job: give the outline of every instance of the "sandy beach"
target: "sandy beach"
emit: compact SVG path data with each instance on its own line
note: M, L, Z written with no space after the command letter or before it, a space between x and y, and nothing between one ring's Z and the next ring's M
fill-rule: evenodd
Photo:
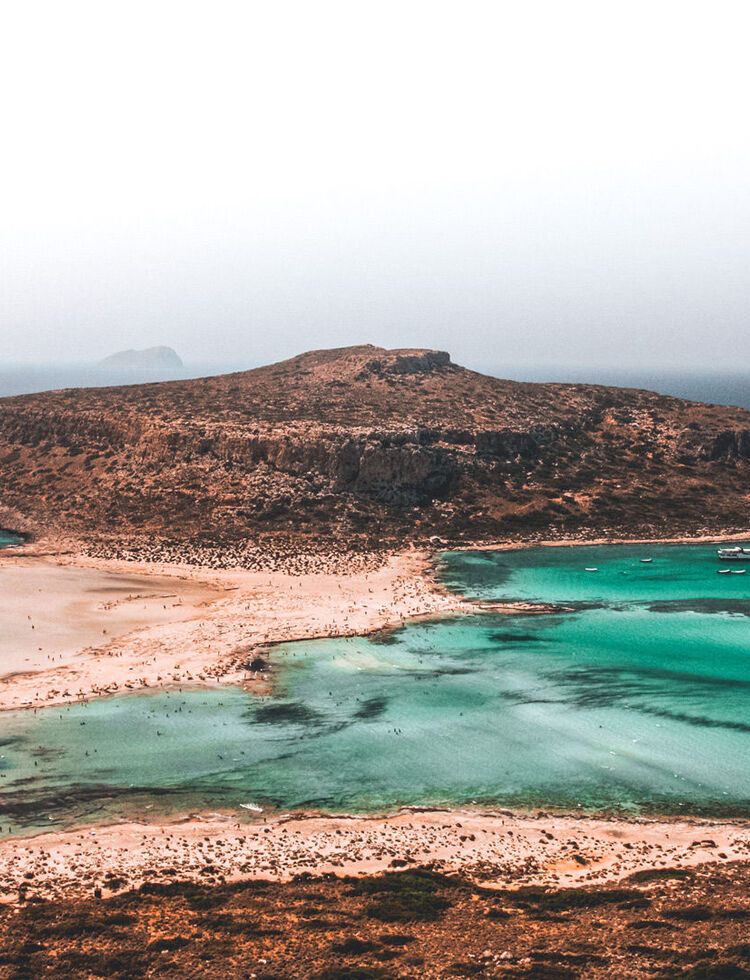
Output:
M397 626L409 618L478 610L476 606L444 591L425 571L429 562L424 552L410 551L368 564L348 575L328 570L322 560L317 571L295 576L280 570L262 571L198 569L188 566L96 560L73 554L39 556L19 550L0 554L0 619L5 625L0 641L0 710L42 707L134 690L191 685L210 686L220 682L264 684L244 667L258 650L270 644L304 638L354 635Z
M199 815L167 823L130 823L49 833L25 840L8 839L0 843L0 893L6 902L15 900L20 892L48 897L91 893L98 888L108 894L155 880L196 880L207 884L257 878L286 881L299 874L359 875L412 866L427 866L499 888L526 885L578 886L619 880L644 869L696 867L713 861L718 864L750 858L750 823L741 821L615 819L515 813L510 811L418 810L411 808L383 818L306 815L273 815L264 820L248 818L247 813Z

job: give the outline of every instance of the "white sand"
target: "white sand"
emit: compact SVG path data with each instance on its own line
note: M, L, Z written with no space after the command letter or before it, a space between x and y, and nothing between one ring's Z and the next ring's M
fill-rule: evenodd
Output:
M746 822L714 822L695 820L622 821L570 816L535 816L509 812L433 811L402 811L388 818L275 816L264 822L248 822L247 812L238 809L236 816L217 814L164 824L126 824L42 835L28 840L0 842L0 898L13 902L21 885L31 894L49 896L91 892L98 886L110 891L136 886L145 880L158 880L163 870L170 872L163 880L190 879L208 882L257 877L284 881L299 873L365 874L408 865L431 865L444 872L459 872L488 886L511 887L527 884L582 885L622 879L634 871L746 860L750 857L750 825ZM108 887L108 873L120 880L116 888Z
M325 571L295 577L279 572L216 571L178 566L159 566L89 560L79 556L52 558L0 555L0 709L51 705L136 689L252 681L247 672L237 667L265 644L309 637L352 635L399 624L410 617L476 608L446 593L424 574L425 556L410 552L394 557L380 567L346 576Z

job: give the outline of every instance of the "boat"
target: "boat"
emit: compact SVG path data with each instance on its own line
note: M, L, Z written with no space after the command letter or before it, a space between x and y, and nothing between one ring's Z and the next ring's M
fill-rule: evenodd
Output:
M719 569L717 570L718 574L724 575L732 573L732 569Z
M642 563L650 563L654 560L651 558L641 558L640 561Z
M586 567L585 570L587 572L598 572L598 567Z
M736 575L742 575L746 574L746 569L742 568L744 569L733 569L731 570L731 574Z
M717 557L723 560L742 561L750 561L750 548L735 546L734 547L720 548L717 551Z

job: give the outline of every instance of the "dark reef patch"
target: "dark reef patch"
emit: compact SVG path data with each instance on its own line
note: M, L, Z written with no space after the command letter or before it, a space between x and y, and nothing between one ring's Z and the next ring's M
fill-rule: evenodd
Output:
M389 700L385 697L373 697L366 700L357 710L354 715L355 719L365 720L378 718L385 712Z

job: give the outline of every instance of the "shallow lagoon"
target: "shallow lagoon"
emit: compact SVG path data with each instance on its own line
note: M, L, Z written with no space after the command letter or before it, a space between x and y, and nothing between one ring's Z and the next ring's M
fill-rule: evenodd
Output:
M658 548L567 548L443 556L447 583L472 595L577 603L572 613L538 616L486 615L412 624L392 634L363 638L303 642L277 648L278 680L275 698L259 700L234 689L120 697L71 708L3 716L0 750L0 824L21 828L117 814L225 807L247 802L271 807L376 810L406 803L481 803L698 812L750 813L750 576L719 576L712 546L662 546ZM655 561L642 566L643 551Z
M21 539L13 533L0 528L0 548L18 544Z

